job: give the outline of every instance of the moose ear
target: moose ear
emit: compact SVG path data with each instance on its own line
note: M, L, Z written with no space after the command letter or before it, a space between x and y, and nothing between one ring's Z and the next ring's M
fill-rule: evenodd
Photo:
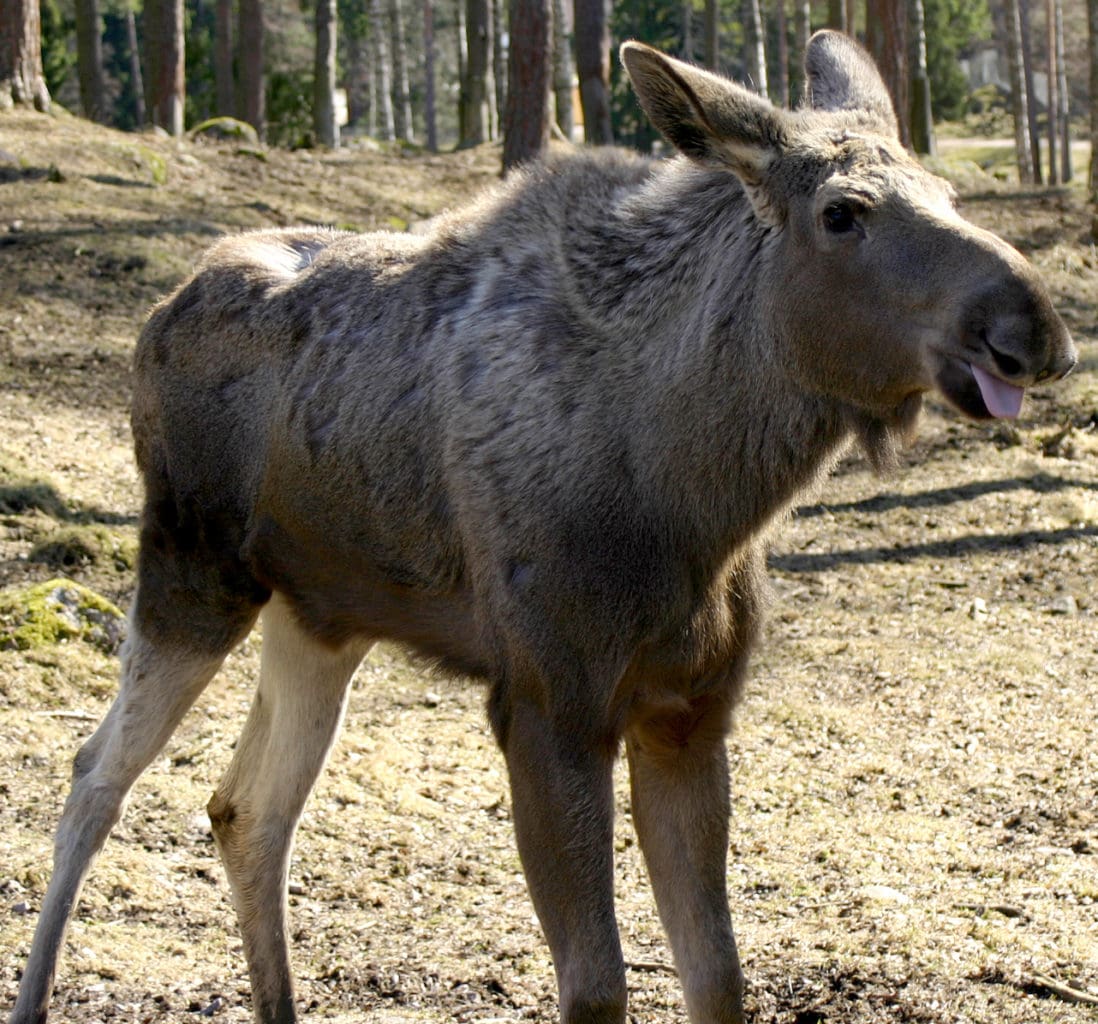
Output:
M785 116L765 99L726 79L666 55L641 43L627 41L621 48L621 57L643 109L655 127L681 152L699 163L730 168L750 190L762 182L769 167L786 143L787 127Z
M863 111L881 122L890 134L898 137L898 126L890 94L873 60L863 48L847 36L834 31L822 30L812 36L804 53L809 103L814 109L826 111Z

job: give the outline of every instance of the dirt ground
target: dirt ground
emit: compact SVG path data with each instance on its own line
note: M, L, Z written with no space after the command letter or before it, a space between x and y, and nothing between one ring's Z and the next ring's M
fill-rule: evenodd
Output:
M881 480L852 458L784 530L771 558L776 600L730 749L735 797L729 892L749 986L750 1019L761 1024L936 1022L1083 1024L1098 1019L1098 474L1098 254L1078 192L1021 192L961 167L967 215L1018 244L1046 275L1081 347L1081 368L1065 385L1032 394L1017 426L973 426L933 402L901 474ZM63 576L124 607L130 595L138 495L128 438L129 358L145 309L184 275L204 246L225 229L303 222L402 230L493 179L498 150L440 156L362 149L322 155L121 135L70 118L0 114L0 648L0 811L0 1007L11 1006L48 875L52 833L65 796L72 755L106 709L116 684L112 634L16 640L33 585ZM357 675L344 734L306 812L290 876L295 968L307 1020L405 1022L553 1020L552 968L525 891L511 837L508 785L475 689L423 674L394 649L378 648ZM138 787L86 888L67 943L54 1003L57 1021L250 1020L247 977L227 890L204 811L249 706L260 640L256 634L235 653ZM635 1023L686 1021L632 831L624 773L619 774L616 878Z

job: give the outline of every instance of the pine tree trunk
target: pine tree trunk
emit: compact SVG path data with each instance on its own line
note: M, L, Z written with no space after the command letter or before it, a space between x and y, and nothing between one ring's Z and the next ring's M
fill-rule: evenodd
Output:
M503 173L526 162L540 158L548 148L550 121L552 18L552 0L510 0L510 46L507 103L504 120Z
M682 0L680 7L680 12L682 44L680 50L680 56L685 60L693 62L694 58L694 33L693 29L694 11L692 0Z
M776 0L775 6L778 49L777 58L778 71L777 90L777 101L780 106L787 109L790 105L789 46L786 4L787 0Z
M492 30L491 21L491 6L489 0L466 0L466 25L467 55L466 72L461 88L462 113L461 117L462 133L459 147L471 147L487 142L490 136L488 101L488 77Z
M609 6L607 0L574 0L576 61L586 142L599 145L613 144L613 133L611 121L609 76L610 60Z
M465 137L466 131L464 123L465 110L464 89L467 74L468 54L468 48L466 28L466 0L455 0L455 25L457 34L456 43L457 79L459 88L458 105L458 137L459 141Z
M768 94L768 87L763 26L759 0L742 0L741 13L744 30L744 64L747 81L758 93L764 96Z
M1011 99L1014 128L1016 158L1020 182L1027 184L1034 182L1033 152L1030 136L1029 95L1026 89L1019 0L1005 0L1008 60L1011 79Z
M184 67L183 0L146 0L144 15L146 54L148 109L151 122L175 137L183 133L184 104Z
M506 9L503 0L492 0L492 21L494 28L492 42L492 57L493 79L495 94L495 112L496 124L494 138L502 137L503 129L502 125L506 103L508 74L507 53L504 43L507 34Z
M1095 227L1098 228L1098 0L1087 0L1089 68L1089 80L1090 162L1088 180L1088 188L1092 202L1095 206ZM1098 241L1098 231L1094 231L1093 235Z
M1048 170L1047 183L1052 186L1059 184L1060 172L1058 158L1059 136L1059 75L1057 63L1055 19L1055 7L1054 0L1047 0L1046 6L1047 106Z
M847 10L844 0L828 0L828 8L827 27L839 31L844 32L848 32L847 19ZM868 21L868 11L867 9L867 23ZM869 30L867 24L867 36Z
M0 109L8 109L14 104L32 106L43 113L50 109L50 98L44 75L41 54L41 30L39 0L0 0Z
M106 119L102 38L102 25L97 0L76 0L75 11L79 88L82 113L86 119L103 123Z
M811 32L811 0L794 0L795 61L793 62L796 69L795 102L800 102L805 98L806 88L805 77L803 68L804 58Z
M706 66L714 70L719 70L720 45L719 32L720 10L718 0L705 0L704 17L704 61Z
M424 0L424 111L426 142L428 150L433 153L438 151L436 80L435 64L436 60L433 0Z
M216 114L230 117L235 113L234 95L235 91L233 60L233 7L232 0L216 0L215 17L214 58Z
M574 124L573 101L572 97L574 72L572 57L572 42L568 14L568 4L563 0L553 0L553 85L555 116L556 124L565 138L571 140L573 135Z
M370 0L370 37L372 45L374 70L375 98L374 106L377 112L377 136L386 141L394 141L396 137L395 130L395 121L392 98L392 66L385 24L384 12L380 0Z
M1028 135L1031 148L1032 181L1038 185L1042 183L1043 176L1040 137L1038 126L1037 108L1033 69L1029 8L1029 0L1018 0L1021 26L1021 57L1027 101Z
M925 22L925 12L923 0L911 0L911 12L913 25L915 66L912 77L911 117L912 147L917 154L934 155L937 150L933 124L930 83L927 66L927 46Z
M1058 74L1059 117L1061 136L1061 181L1068 184L1073 178L1070 117L1070 96L1067 79L1062 0L1055 0L1054 9Z
M337 20L336 0L315 0L315 46L313 111L316 140L321 145L331 148L339 148L340 132L337 122L335 104L336 70L336 48Z
M906 10L903 0L867 0L866 11L866 38L869 50L874 57L890 94L897 119L901 142L906 146L911 147L910 112L907 51L907 25Z
M241 118L253 126L261 139L265 138L265 78L264 45L265 40L263 0L239 0L238 15L240 103L238 107Z
M401 0L390 0L394 83L394 120L396 136L410 142L414 142L414 129L408 68L406 35Z
M130 75L130 86L134 103L135 123L138 128L144 127L148 123L146 110L144 85L136 27L136 20L132 6L127 5L125 17L128 55Z

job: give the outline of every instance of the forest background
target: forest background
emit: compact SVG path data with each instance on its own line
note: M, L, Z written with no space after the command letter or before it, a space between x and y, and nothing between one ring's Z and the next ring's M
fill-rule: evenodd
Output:
M471 146L512 135L503 157L508 165L541 153L551 134L594 143L620 142L647 150L658 144L611 55L620 40L637 38L745 81L781 105L796 106L801 94L800 57L810 32L826 25L856 34L875 55L892 92L905 141L921 154L935 152L934 121L960 122L966 135L1013 137L1016 173L1021 182L1067 182L1075 175L1070 141L1096 133L1098 0L853 0L489 0L0 0L0 83L0 101L31 97L39 109L51 100L99 122L128 130L155 125L175 135L220 121L214 126L283 147L337 146L343 141L366 138L436 149ZM21 44L32 51L32 86L13 71Z

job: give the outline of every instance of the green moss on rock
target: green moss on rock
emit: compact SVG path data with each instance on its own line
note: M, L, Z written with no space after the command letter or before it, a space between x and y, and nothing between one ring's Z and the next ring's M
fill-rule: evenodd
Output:
M91 590L71 580L57 578L28 587L0 593L0 649L32 650L80 639L107 654L117 653L125 634L125 616L114 604Z

